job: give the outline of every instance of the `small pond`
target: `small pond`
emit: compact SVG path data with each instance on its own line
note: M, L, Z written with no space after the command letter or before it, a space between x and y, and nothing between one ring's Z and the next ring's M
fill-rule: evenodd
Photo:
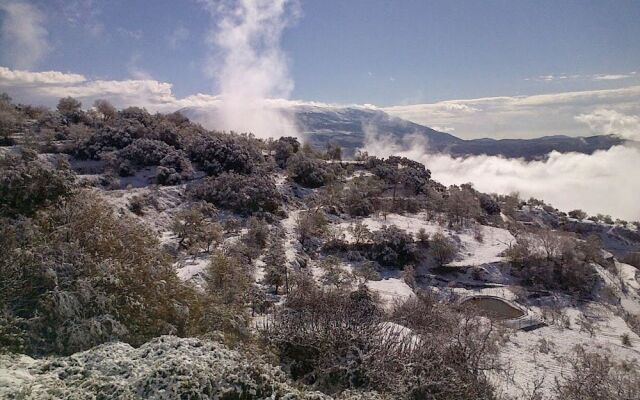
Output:
M489 317L501 320L505 320L518 318L524 315L523 311L511 305L507 302L497 298L477 296L466 300L461 304L471 306L483 313Z

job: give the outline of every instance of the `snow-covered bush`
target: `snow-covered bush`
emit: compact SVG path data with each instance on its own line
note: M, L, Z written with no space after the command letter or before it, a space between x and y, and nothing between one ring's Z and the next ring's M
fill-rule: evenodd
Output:
M227 209L243 215L249 215L259 213L267 213L276 214L281 212L282 196L278 191L271 177L260 175L250 175L246 176L231 172L232 173L223 173L216 177L210 177L188 188L192 198L209 202L220 208Z
M404 231L392 225L390 226L385 226L371 234L370 258L377 261L382 265L401 269L405 264L416 262L418 258L418 250L412 236Z
M57 399L80 400L95 398L108 400L113 399L191 399L195 400L234 399L272 399L327 400L331 398L320 393L296 388L281 370L253 356L249 358L218 343L192 338L179 338L172 336L163 336L136 348L123 343L108 343L69 357L39 360L31 360L29 372L17 369L24 360L14 360L4 365L7 356L0 356L0 363L10 377L13 372L21 378L14 381L14 386L7 392L0 390L0 396L9 399ZM351 399L363 398L355 396Z
M264 162L258 142L254 139L250 137L234 134L214 133L198 136L190 143L188 151L192 161L199 163L204 171L210 175L218 175L226 171L241 174L250 174L257 171Z
M75 175L62 160L54 167L38 160L36 154L26 148L20 156L10 155L0 156L0 216L31 215L41 208L69 195L74 187Z
M556 381L555 388L555 394L559 399L576 400L602 400L635 399L640 392L640 374L635 363L617 362L608 355L594 352L587 352L583 347L578 347L568 364L570 369L568 374L561 379Z
M135 220L115 215L111 209L89 192L82 192L40 213L32 219L23 219L0 224L0 307L9 316L6 320L13 323L15 329L24 332L26 351L31 354L54 353L69 353L85 349L106 341L120 339L137 345L157 335L169 333L184 334L189 314L184 312L193 295L190 289L181 283L169 261L162 251L155 235Z
M322 290L312 284L293 290L287 299L284 308L276 311L262 332L265 339L277 348L281 363L294 380L309 384L336 397L347 390L371 390L395 399L452 398L461 399L493 398L493 389L483 371L496 368L497 356L495 327L478 317L459 313L444 305L420 299L409 300L393 312L390 322L379 308L373 295L363 286L352 292L337 290Z
M323 186L329 181L330 177L329 169L324 161L310 157L298 152L289 158L287 163L288 175L293 181L305 187L312 188L317 188Z

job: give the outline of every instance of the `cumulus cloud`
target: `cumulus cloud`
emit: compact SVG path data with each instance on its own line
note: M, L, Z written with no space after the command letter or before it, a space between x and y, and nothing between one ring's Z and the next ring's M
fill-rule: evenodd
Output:
M640 117L636 115L627 115L611 109L598 109L591 113L587 114L581 114L575 117L576 121L584 123L589 126L592 131L616 135L626 139L640 141Z
M418 138L410 138L400 143L389 137L382 137L369 130L366 144L363 149L369 153L385 157L391 155L403 156L422 162L430 169L435 180L448 185L472 182L474 187L483 192L507 194L518 191L524 198L535 197L541 199L565 211L580 208L591 214L603 213L631 220L640 220L640 147L636 144L614 147L606 151L598 151L592 155L573 153L561 154L553 151L546 160L529 162L519 159L509 159L492 156L477 156L462 158L454 158L445 154L429 154L427 142Z
M4 15L1 31L2 35L2 45L5 56L12 66L16 68L33 68L50 50L50 46L48 40L48 32L44 26L45 16L38 8L28 3L16 1L0 1L0 10Z
M588 114L604 108L628 115L640 115L640 86L630 86L626 88L555 93L527 96L507 96L445 101L434 103L387 107L382 109L393 115L427 126L445 126L453 128L460 137L469 139L485 137L504 138L528 138L562 134L572 136L584 136L590 133L582 122L575 119L575 115ZM606 132L595 132L601 134Z
M290 0L267 0L215 1L202 1L214 21L209 40L213 53L210 59L209 71L215 76L220 94L221 103L219 111L215 116L218 127L226 130L249 131L263 137L289 135L297 136L298 132L294 123L288 115L280 110L272 108L266 99L277 98L288 98L293 88L293 82L289 76L287 57L279 45L283 31L290 23L296 19L299 8L297 2Z

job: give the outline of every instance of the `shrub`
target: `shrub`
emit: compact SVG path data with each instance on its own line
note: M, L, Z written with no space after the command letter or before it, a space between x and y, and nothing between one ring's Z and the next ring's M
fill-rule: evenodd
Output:
M417 247L411 235L400 229L394 226L384 226L383 228L372 233L370 251L372 259L378 261L381 265L386 266L394 267L399 269L410 263L417 261L418 257Z
M80 351L109 340L121 340L138 345L157 335L173 333L184 334L186 327L186 310L192 294L176 277L174 268L161 250L155 235L134 220L116 215L94 195L83 192L61 202L54 208L38 214L37 218L1 225L0 280L0 306L14 318L16 328L24 332L27 339L25 345L29 354L68 353Z
M479 198L480 206L484 212L489 215L493 215L500 214L501 210L499 204L490 196L485 194L481 194Z
M457 249L454 243L443 234L439 232L434 234L429 242L429 252L436 261L440 266L452 261L455 257L457 253Z
M273 181L270 177L258 175L243 176L236 173L223 173L216 177L209 177L189 188L190 195L197 200L204 200L213 204L220 208L231 210L243 215L249 215L257 213L265 213L278 214L281 210L282 198Z
M577 210L568 211L570 212L568 213L569 217L580 220L587 218L587 213L579 209L575 209Z
M579 347L568 363L569 373L561 380L556 381L554 391L558 398L570 400L608 400L637 398L637 394L640 393L640 376L635 365L624 363L618 363L612 360L608 354L590 353Z
M411 299L395 308L390 321L386 320L373 294L363 285L353 292L338 290L322 290L310 282L290 293L283 307L277 310L261 332L265 340L275 346L284 369L297 381L310 384L337 398L345 390L375 390L393 399L425 399L436 398L465 399L494 398L493 390L484 372L496 368L497 350L493 325L476 317L460 314L449 308L424 299Z
M277 165L281 168L286 168L288 163L289 158L300 150L300 144L296 137L282 137L275 141L273 145L274 157Z
M23 215L29 216L35 213L38 209L54 203L60 199L70 195L74 186L75 175L62 160L54 167L38 160L37 155L28 150L24 150L21 156L8 155L0 157L0 215L6 215L10 216Z
M321 187L327 183L329 178L328 169L323 161L309 157L301 153L297 153L288 159L288 167L289 177L295 182L305 187L314 188Z
M208 203L203 202L192 205L176 214L173 221L172 228L178 239L178 245L188 251L192 251L197 252L201 250L209 252L213 244L222 241L222 227L214 220L215 214L215 208Z
M249 174L255 172L264 161L256 140L232 134L213 133L209 135L202 135L193 140L189 147L190 158L201 165L202 169L209 175L217 175L223 172L232 172L240 174Z

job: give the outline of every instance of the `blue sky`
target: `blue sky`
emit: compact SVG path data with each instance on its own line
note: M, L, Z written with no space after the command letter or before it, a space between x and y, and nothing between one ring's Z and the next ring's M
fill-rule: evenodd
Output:
M53 106L61 96L76 95L87 107L97 98L107 98L118 106L141 105L155 111L172 111L183 107L227 105L234 108L221 115L235 115L234 121L220 125L226 129L260 130L267 123L271 131L274 122L260 116L257 123L246 124L252 112L242 106L256 99L278 99L335 104L375 105L389 113L466 138L489 137L532 137L561 134L576 136L610 133L636 137L640 123L640 0L595 1L420 0L153 0L0 0L0 89L22 102Z
M340 103L371 103L382 106L463 98L515 95L616 87L629 83L629 79L609 80L578 79L544 80L540 76L560 76L625 75L640 68L640 1L448 1L308 0L301 2L302 15L283 32L282 47L289 59L290 70L295 86L291 98ZM49 0L30 2L42 12L51 50L29 67L36 70L55 70L79 73L92 78L111 79L146 77L172 83L175 94L181 97L198 92L211 93L217 89L204 70L208 47L206 41L212 18L198 1L125 1ZM17 67L8 52L0 51L0 65Z

